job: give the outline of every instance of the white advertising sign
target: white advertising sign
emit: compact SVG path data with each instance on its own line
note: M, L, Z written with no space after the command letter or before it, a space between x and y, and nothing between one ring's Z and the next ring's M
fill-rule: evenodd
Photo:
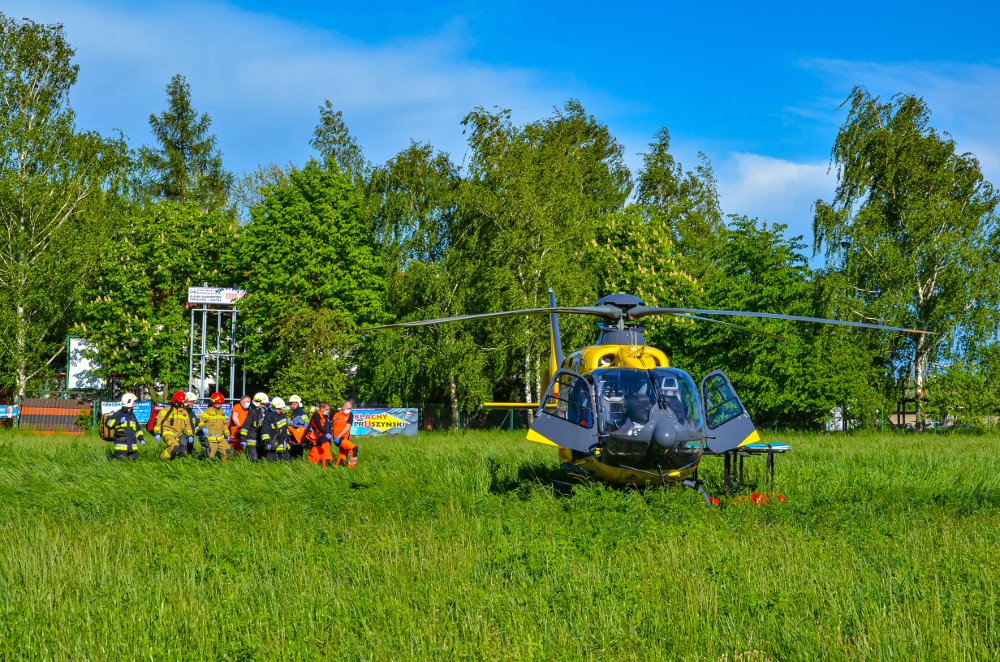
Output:
M246 291L232 288L190 287L188 289L188 303L197 304L232 305L246 295Z
M93 361L83 354L92 347L86 338L70 337L68 341L67 374L67 390L82 389L99 389L104 387L104 380L100 377L101 367L100 363Z

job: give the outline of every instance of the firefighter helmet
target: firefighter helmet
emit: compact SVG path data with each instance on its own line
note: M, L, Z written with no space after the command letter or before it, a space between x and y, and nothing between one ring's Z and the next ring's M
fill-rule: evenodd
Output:
M268 400L267 394L262 392L257 392L254 396L252 401L254 405L261 406L267 404Z
M133 407L136 403L137 399L136 395L130 392L126 392L128 393L123 394L121 400L121 406L125 408L129 408Z
M226 400L222 393L216 392L209 397L211 403L216 404L222 403Z
M271 401L271 405L273 409L277 410L281 410L285 408L286 404L284 400L280 397L274 397Z
M175 406L179 406L183 405L186 399L185 393L180 391L176 391L173 395L171 399L171 404Z

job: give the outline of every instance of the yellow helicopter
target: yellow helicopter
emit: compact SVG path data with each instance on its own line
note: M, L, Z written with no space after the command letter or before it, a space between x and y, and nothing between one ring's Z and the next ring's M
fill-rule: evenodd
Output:
M700 491L708 504L710 500L696 474L702 455L724 456L726 489L731 485L731 459L740 458L740 486L742 486L742 459L749 454L768 454L768 470L773 481L774 454L791 450L786 444L762 444L751 417L722 369L706 374L698 387L688 372L672 367L665 352L645 344L644 328L635 322L649 316L673 316L730 326L779 339L783 338L703 315L750 317L809 322L922 334L930 332L876 324L758 312L651 307L632 294L612 294L601 299L592 307L557 307L552 289L549 290L549 308L527 309L407 322L371 327L362 331L415 327L468 320L535 315L550 315L551 349L548 388L540 403L485 403L483 407L537 410L526 439L557 447L563 468L572 481L595 480L611 484L650 486L678 483ZM598 324L599 336L596 343L564 356L561 342L558 316L562 314L598 316L608 321Z

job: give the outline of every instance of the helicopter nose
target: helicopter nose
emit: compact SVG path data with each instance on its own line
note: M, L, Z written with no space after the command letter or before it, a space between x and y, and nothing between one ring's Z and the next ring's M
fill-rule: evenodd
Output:
M672 419L666 418L662 418L656 422L652 435L653 441L660 447L668 451L676 446L677 440L677 431L676 424Z

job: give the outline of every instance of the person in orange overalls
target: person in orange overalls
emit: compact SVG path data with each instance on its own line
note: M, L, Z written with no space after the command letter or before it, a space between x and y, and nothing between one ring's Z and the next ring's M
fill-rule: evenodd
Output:
M325 468L329 461L332 465L333 459L330 446L333 439L330 429L331 423L329 402L320 402L319 408L311 417L306 437L311 446L309 451L308 460L314 464L321 464Z
M352 422L352 405L351 401L345 401L340 409L331 417L333 442L339 449L338 457L335 466L340 466L341 462L345 462L347 467L353 470L356 466L358 451L357 446L350 441L350 434Z
M243 452L243 447L240 430L250 408L251 399L249 395L244 395L239 403L233 405L229 421L230 445L234 452Z

